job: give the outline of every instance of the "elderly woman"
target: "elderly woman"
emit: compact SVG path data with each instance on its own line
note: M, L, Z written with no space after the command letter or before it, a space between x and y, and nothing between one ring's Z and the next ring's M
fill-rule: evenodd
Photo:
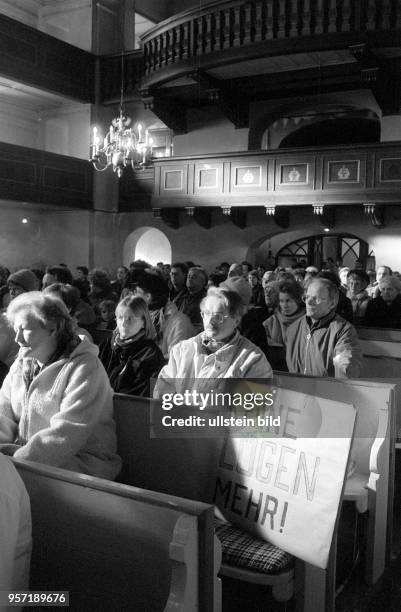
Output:
M194 337L176 344L171 351L169 362L161 371L153 395L158 398L165 392L173 392L177 389L193 389L197 383L196 379L236 378L270 378L272 374L272 369L265 356L252 342L240 335L238 328L243 312L243 303L241 297L235 292L218 288L211 287L201 304L201 312L204 324L204 331Z
M365 317L367 308L371 298L367 291L367 287L369 284L369 276L364 270L353 269L355 270L350 270L347 276L347 283L348 289L347 296L351 301L353 312L353 319L354 325L361 325Z
M116 329L111 339L103 342L100 349L100 356L108 374L112 387L117 392L133 395L150 396L150 379L157 376L165 361L162 353L155 341L156 335L155 331L146 302L142 297L130 295L122 299L116 309Z
M367 306L365 316L362 323L367 326L389 328L401 328L401 283L395 276L384 276L379 282L380 295L372 299Z
M34 461L113 480L120 471L120 460L116 453L116 437L113 416L112 391L103 367L97 356L98 349L85 338L75 335L72 320L64 303L57 297L37 292L29 292L16 297L7 308L7 318L14 329L16 341L20 347L18 357L11 367L0 391L0 451L19 459Z

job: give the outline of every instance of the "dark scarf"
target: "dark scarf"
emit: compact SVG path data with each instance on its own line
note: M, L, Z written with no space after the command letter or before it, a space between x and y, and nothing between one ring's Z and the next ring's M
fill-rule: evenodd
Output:
M124 339L121 338L118 331L116 331L112 338L111 342L112 344L112 348L114 349L118 347L124 350L128 348L133 344L145 336L145 330L141 329L137 334L128 338Z
M204 350L209 354L215 353L216 351L230 343L234 339L238 333L236 329L230 336L225 339L221 341L214 340L213 338L209 338L205 332L202 333L201 338L201 343Z

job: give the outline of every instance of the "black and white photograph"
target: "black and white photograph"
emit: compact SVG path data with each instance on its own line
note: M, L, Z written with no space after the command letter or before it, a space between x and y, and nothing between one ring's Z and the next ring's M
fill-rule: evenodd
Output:
M401 322L401 0L0 0L0 610L47 608L87 612L395 612L401 609Z

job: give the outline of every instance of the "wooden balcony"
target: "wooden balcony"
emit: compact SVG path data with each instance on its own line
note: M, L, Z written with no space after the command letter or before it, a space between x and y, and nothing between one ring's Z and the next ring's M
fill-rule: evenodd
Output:
M398 50L401 44L401 0L222 0L185 11L157 25L142 37L144 57L144 75L140 87L145 106L152 109L176 134L186 132L186 109L201 105L217 105L237 128L249 126L249 104L253 101L305 96L355 89L372 89L384 114L399 112L399 94L393 84L399 78L401 63Z
M71 209L93 209L93 167L87 161L5 143L0 143L0 199L9 200L31 202L64 207Z
M268 56L275 57L285 54L344 48L357 37L359 43L389 46L400 44L401 22L401 0L227 0L218 2L211 2L201 8L195 8L182 13L159 24L143 36L145 72L144 86L151 87L158 83L197 69L209 69L236 62Z
M328 205L378 205L401 204L401 142L371 144L240 152L228 154L155 159L155 184L151 207L162 208L218 207L222 208L263 206L267 209L276 207L313 206L317 208Z
M12 80L34 87L55 93L84 102L94 102L95 56L55 38L0 14L0 75Z

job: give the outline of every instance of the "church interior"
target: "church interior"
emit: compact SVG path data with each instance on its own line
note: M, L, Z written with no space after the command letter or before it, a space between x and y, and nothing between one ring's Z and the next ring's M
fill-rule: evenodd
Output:
M65 264L69 267L105 268L113 275L118 267L142 259L153 266L191 260L211 273L221 262L247 262L267 269L308 264L319 267L329 258L353 269L358 261L365 270L386 266L401 271L401 0L97 0L0 0L0 263L11 271ZM396 569L373 587L354 574L352 590L344 586L336 610L397 610L400 604L396 577L400 560L387 551L387 566ZM132 156L105 155L103 150L120 116L135 143ZM228 587L233 611L236 597L251 601L247 587ZM293 603L270 603L270 610L290 610ZM354 532L353 513L344 533ZM253 608L245 604L247 611L259 609L260 594ZM397 591L397 597L387 602L386 594Z
M34 0L2 1L0 5L4 52L1 61L1 102L0 117L3 172L0 182L2 221L0 245L2 263L11 269L64 261L71 269L78 265L106 267L110 270L139 258L153 263L192 260L209 269L226 260L285 265L295 257L319 266L328 256L352 266L356 258L370 268L383 264L399 268L399 187L401 183L399 92L399 7L397 2L262 2L216 6L213 10L198 2L103 1L99 3ZM88 162L94 127L104 136L121 103L135 130L140 123L153 139L153 162L126 168L119 179L111 169L98 173Z

